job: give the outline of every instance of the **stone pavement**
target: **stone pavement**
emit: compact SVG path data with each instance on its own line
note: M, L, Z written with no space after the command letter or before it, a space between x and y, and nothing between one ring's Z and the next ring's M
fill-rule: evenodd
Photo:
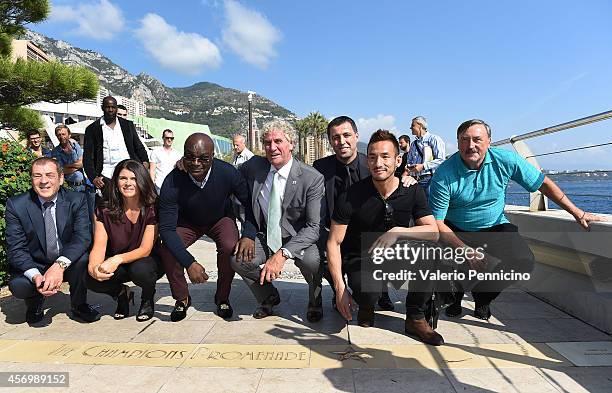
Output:
M330 306L331 288L324 286L324 319L315 325L306 321L307 287L294 266L289 265L277 285L283 302L275 309L275 316L258 321L250 316L256 304L247 288L238 278L234 280L231 300L236 315L228 322L214 315L214 244L202 239L190 249L212 274L210 283L189 287L194 303L183 322L170 323L169 314L174 304L165 278L158 283L156 314L151 321L140 323L132 317L119 321L113 320L114 304L110 298L90 292L89 301L100 305L102 320L93 324L81 324L68 316L68 297L65 290L47 302L45 320L38 326L28 326L24 321L24 304L13 298L0 299L0 371L19 372L69 372L69 388L46 388L42 391L107 392L125 391L132 392L279 392L283 391L310 392L393 392L404 391L427 392L499 391L540 392L612 392L612 337L523 292L515 290L502 294L492 309L494 317L488 323L466 315L454 321L441 320L438 329L448 343L441 347L426 346L403 334L404 291L391 290L391 297L396 303L397 312L377 312L377 327L364 329L353 324L347 325ZM11 387L0 391L40 391L41 387L19 388ZM464 301L464 308L473 309L472 301ZM348 347L348 333L353 346Z

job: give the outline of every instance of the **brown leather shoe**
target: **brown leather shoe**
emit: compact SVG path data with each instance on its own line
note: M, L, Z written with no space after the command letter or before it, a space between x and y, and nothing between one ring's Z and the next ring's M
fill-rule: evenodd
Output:
M406 318L405 327L405 332L409 335L414 336L423 342L435 346L439 346L444 344L444 340L442 336L433 330L429 325L424 318L416 320L408 318Z

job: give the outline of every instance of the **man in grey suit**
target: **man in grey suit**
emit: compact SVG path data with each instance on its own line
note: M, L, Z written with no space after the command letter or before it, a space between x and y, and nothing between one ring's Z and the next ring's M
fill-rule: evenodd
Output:
M255 239L243 238L237 243L235 255L231 259L232 267L245 281L260 304L252 316L258 319L264 318L272 314L272 307L280 303L280 296L272 281L279 278L284 265L287 259L293 259L308 283L309 287L309 302L307 314L308 321L315 322L322 318L321 294L322 278L322 269L317 242L325 219L324 188L324 178L318 171L292 157L296 132L286 121L272 121L263 126L263 140L266 158L256 156L244 163L240 169L248 184L253 214L252 219L258 232Z

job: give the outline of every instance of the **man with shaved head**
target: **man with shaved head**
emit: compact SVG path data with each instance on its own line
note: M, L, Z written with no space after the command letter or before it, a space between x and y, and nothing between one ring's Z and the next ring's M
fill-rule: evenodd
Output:
M182 163L185 170L175 169L168 174L162 186L159 201L159 229L163 244L159 250L170 285L172 295L176 303L170 319L175 322L184 319L191 301L184 273L185 268L192 283L205 283L208 278L204 268L186 249L203 235L207 235L216 243L218 276L217 289L214 300L217 305L217 314L223 318L230 318L233 313L229 298L234 272L231 267L229 259L239 238L238 230L232 212L230 198L233 194L244 206L249 206L247 184L237 170L230 164L214 158L214 143L210 136L203 133L196 133L189 136L185 142ZM247 221L244 225L243 235L255 239L255 228ZM247 208L247 216L252 213Z
M132 159L141 162L148 169L149 161L147 152L139 136L133 123L117 115L118 108L116 98L107 95L102 101L103 116L89 125L85 130L83 158L83 167L88 178L98 190L106 192L115 167L120 162L125 159Z

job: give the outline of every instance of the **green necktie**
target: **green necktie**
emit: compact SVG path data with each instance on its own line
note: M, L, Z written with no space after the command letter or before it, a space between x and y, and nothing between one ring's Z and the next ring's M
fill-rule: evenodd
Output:
M267 243L271 250L274 252L278 251L282 245L281 229L280 225L281 215L281 205L280 192L278 182L278 172L274 170L274 177L273 175L271 190L269 195L267 217Z

